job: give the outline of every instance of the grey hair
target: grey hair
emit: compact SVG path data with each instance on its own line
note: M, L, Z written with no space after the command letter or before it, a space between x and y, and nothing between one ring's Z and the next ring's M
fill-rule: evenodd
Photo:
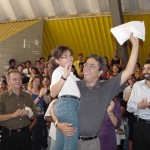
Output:
M99 56L96 54L92 54L87 58L89 59L90 58L94 58L99 64L99 70L103 70L104 72L106 65L103 58Z

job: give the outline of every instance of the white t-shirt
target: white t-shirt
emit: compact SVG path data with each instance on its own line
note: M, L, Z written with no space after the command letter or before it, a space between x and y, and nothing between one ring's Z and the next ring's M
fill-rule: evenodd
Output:
M80 98L80 92L76 82L77 81L81 80L77 78L73 73L74 72L71 72L64 84L60 92L59 91L58 97L65 95L72 95L77 97ZM64 74L64 68L63 68L59 66L60 67L57 67L54 71L52 75L52 79L51 83L50 88L58 82L63 74Z
M150 102L150 87L149 89L146 83L146 80L142 80L137 82L133 85L133 87L129 100L127 104L127 109L129 112L133 112L135 116L136 115L139 116L141 119L150 120L150 110L149 108L143 109L139 109L137 108L138 102L142 101L143 99L147 99L147 102Z
M50 137L54 139L52 140L56 140L56 127L54 123L55 122L51 122L51 124L49 134ZM53 100L49 105L49 107L48 107L46 112L44 118L47 116L51 116L50 112L50 108L56 100Z

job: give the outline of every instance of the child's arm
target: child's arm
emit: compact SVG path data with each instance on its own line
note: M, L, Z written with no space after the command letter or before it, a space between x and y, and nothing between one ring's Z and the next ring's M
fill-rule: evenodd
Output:
M64 73L61 77L56 84L53 85L50 90L51 95L53 98L57 96L61 90L67 79L71 71L72 67L72 63L67 63L65 64Z

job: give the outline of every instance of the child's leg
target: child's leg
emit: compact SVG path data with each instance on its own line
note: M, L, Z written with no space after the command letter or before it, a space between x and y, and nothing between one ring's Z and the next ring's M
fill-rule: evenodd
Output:
M78 113L77 113L79 105L79 101L78 100L69 98L70 99L66 99L62 98L64 99L60 99L56 101L54 110L56 115L58 118L60 122L68 123L72 124L72 126L77 128L77 131L75 132L73 136L69 137L64 135L64 137L61 136L61 139L64 138L63 141L64 142L64 146L63 150L77 150L78 142L78 131L79 127L78 118ZM57 134L56 139L59 138L60 134ZM61 144L63 143L59 141Z
M53 144L52 150L63 150L64 144L64 136L62 132L58 129L56 129L56 139L54 143Z
M76 131L74 135L70 137L69 136L65 136L65 140L64 149L62 150L77 150L78 144L78 131Z

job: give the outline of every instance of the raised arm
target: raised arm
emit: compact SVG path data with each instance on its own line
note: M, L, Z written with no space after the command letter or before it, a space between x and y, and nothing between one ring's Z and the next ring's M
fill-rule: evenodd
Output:
M121 82L120 85L124 84L127 80L134 72L135 65L137 61L138 56L139 42L138 38L133 37L133 32L130 36L130 41L132 44L132 49L130 57L126 67L122 74L121 78Z
M57 83L53 85L50 89L50 93L53 98L55 98L59 93L63 87L71 71L72 65L72 63L66 63L65 66L64 71L64 75L63 73L62 78L61 76Z

